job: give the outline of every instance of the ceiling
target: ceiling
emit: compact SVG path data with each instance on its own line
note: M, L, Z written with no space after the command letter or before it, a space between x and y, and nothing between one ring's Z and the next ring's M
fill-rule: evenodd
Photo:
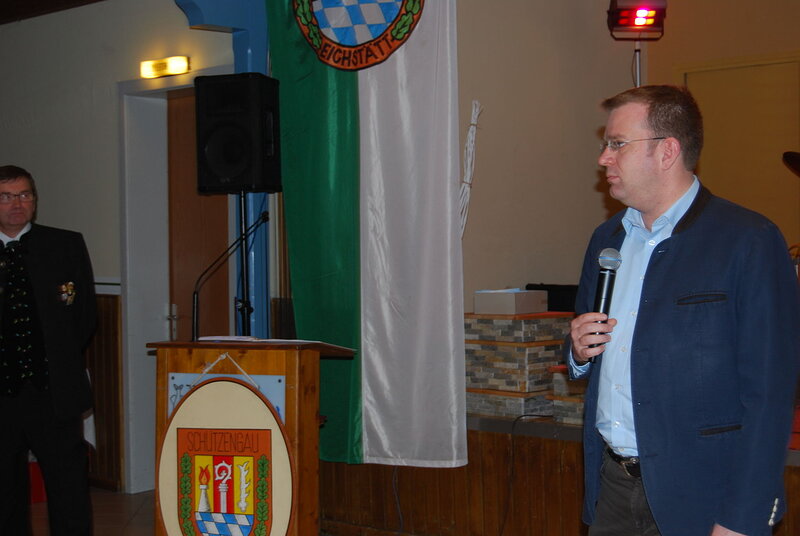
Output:
M0 3L0 24L4 24L30 18L76 7L100 1L103 0L2 0Z

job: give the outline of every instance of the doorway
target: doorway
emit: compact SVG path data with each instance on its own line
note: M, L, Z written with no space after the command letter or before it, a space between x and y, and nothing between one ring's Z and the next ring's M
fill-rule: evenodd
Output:
M121 211L122 365L123 399L122 418L123 430L123 490L129 494L155 489L155 357L146 348L146 343L170 339L169 224L168 92L193 87L194 76L231 74L234 66L223 66L168 78L126 81L119 83L121 136L120 164L121 174ZM195 274L190 279L194 282Z
M731 66L724 66L685 73L686 86L692 91L704 115L705 143L698 174L701 180L713 193L765 215L781 229L788 244L800 243L800 179L781 162L784 151L800 151L800 59Z
M197 287L201 273L225 250L229 241L228 200L227 195L199 195L197 186L195 97L193 87L168 91L167 100L168 159L168 192L170 323L170 340L192 341L193 291L198 289L198 333L202 335L228 335L230 331L230 311L233 306L230 300L228 262L222 264L219 269L210 271L201 286Z

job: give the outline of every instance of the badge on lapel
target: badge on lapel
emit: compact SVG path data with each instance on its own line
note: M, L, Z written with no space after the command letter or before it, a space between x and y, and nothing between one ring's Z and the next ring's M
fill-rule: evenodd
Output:
M75 298L76 292L74 283L72 281L62 284L58 287L59 297L61 301L65 303L65 305L71 305Z

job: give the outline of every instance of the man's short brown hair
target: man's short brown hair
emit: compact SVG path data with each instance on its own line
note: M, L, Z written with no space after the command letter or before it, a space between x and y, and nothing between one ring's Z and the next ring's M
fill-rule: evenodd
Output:
M12 165L0 166L0 183L15 180L21 178L26 178L30 185L31 190L34 194L35 197L37 193L35 182L30 172L20 167Z
M602 101L603 108L608 112L630 103L641 103L648 107L647 122L655 137L674 137L680 142L684 164L687 170L694 171L697 165L703 145L703 125L702 116L696 101L687 88L665 85L653 85L633 88Z

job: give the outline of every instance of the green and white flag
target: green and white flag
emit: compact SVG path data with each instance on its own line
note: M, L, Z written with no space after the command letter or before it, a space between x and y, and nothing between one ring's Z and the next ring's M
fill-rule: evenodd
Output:
M455 0L347 0L296 0L292 2L268 1L271 76L280 80L283 183L291 277L298 337L358 348L356 360L323 360L320 412L328 418L321 431L321 457L328 460L439 467L459 466L467 462L466 433L462 258L459 221L459 170Z

